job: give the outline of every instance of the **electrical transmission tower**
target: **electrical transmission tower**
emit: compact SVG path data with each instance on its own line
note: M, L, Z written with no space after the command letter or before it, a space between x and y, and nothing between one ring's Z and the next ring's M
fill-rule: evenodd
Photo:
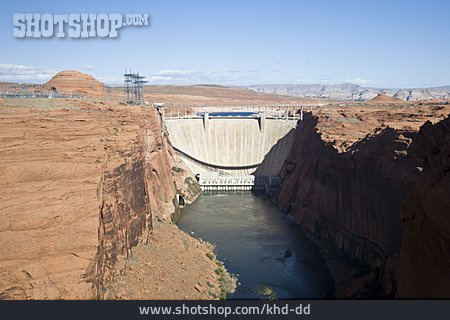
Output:
M147 77L139 75L139 73L134 73L130 70L131 71L125 71L124 76L124 92L126 103L138 105L143 103L144 96L143 91L144 84L148 82L145 78Z

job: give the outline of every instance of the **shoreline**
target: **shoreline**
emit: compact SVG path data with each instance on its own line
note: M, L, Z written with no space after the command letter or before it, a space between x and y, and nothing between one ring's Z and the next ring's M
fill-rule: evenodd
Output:
M123 268L114 275L114 279L105 289L104 297L109 300L114 299L125 300L132 299L155 300L217 300L226 298L227 285L236 283L232 276L228 273L223 265L216 257L211 244L200 239L194 238L178 228L175 224L171 224L156 221L152 235L148 243L139 245L133 248L130 256L123 261Z
M369 298L361 291L365 289L371 289L364 287L366 283L371 282L375 275L373 270L368 267L351 261L347 259L328 243L322 239L316 237L310 232L304 228L291 217L293 222L298 226L299 230L305 238L313 244L317 249L325 263L330 275L333 280L334 290L332 299ZM275 198L274 198L269 195L254 193L257 196L270 200L278 209L281 214L288 214L280 208ZM377 292L377 297L369 297L374 298L381 297L381 292Z

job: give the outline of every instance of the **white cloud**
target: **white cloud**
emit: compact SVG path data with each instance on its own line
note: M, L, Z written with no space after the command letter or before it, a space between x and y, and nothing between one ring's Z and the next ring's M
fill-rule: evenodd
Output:
M123 77L117 76L105 76L107 77L98 76L100 77L96 77L96 79L102 82L107 85L110 85L123 84Z
M162 76L154 75L156 76L152 76L150 81L162 81L167 80L169 81L173 79L172 77L166 76Z
M19 65L8 63L0 63L0 80L2 81L23 82L21 81L30 82L44 82L50 79L56 72L51 70L31 66L23 65Z
M234 69L232 70L228 70L227 73L238 74L252 74L257 73L259 72L255 69L241 70L243 69Z
M365 85L373 83L373 81L371 80L363 79L359 77L352 79L346 79L345 81L349 83L357 84L358 85Z
M157 72L149 78L151 83L156 84L246 84L253 81L258 78L258 72L255 70L231 70L221 73L217 72L203 71L188 69L165 69Z
M198 73L196 71L188 69L163 69L165 70L161 70L154 75L150 77L150 82L173 82L171 81L179 82L183 82L187 81L192 78L198 77Z
M324 74L320 74L320 78L319 82L322 84L329 84L331 80L331 77L327 76L329 75Z
M83 67L84 70L93 70L96 68L94 66L90 65Z
M158 72L157 75L161 76L172 77L183 77L191 75L197 73L193 70L185 69L166 69Z

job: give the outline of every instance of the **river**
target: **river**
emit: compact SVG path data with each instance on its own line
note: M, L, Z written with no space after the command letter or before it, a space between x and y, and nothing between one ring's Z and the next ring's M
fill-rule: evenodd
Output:
M227 299L288 299L329 298L333 297L333 284L332 279L324 261L315 245L305 238L300 229L287 215L280 212L270 200L249 193L230 195L201 195L196 202L182 209L181 219L178 223L179 228L192 235L203 239L215 245L217 257L224 263L228 271L237 275L239 284L234 293L228 294Z

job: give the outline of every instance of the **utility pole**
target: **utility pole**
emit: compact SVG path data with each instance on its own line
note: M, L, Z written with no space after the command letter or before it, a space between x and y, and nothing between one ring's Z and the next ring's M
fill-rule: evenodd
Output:
M332 104L329 104L329 111L330 115L329 120L329 125L330 127L334 127L333 113L333 109Z

